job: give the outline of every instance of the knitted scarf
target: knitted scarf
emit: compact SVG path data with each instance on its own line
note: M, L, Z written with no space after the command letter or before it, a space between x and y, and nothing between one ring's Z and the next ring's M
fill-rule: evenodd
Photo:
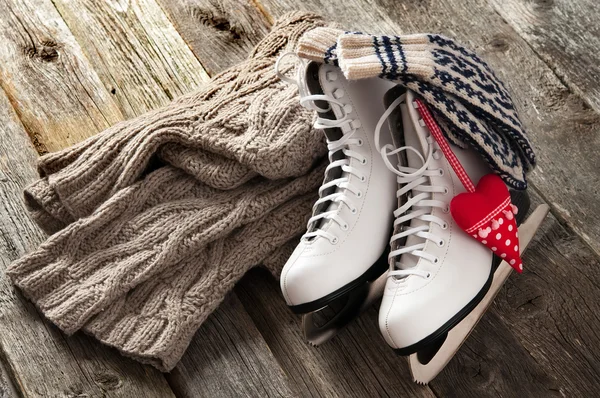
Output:
M308 32L300 41L297 52L303 58L339 66L348 80L375 77L391 80L419 94L434 110L436 119L449 140L460 147L468 146L479 152L493 170L512 188L521 190L527 187L525 174L535 166L535 155L519 119L513 103L504 85L496 76L489 66L474 53L451 39L435 34L418 34L402 36L376 36L322 27Z
M278 20L269 34L258 44L247 60L217 76L201 90L178 99L166 107L119 124L75 146L40 158L39 167L41 178L25 190L26 204L37 223L52 236L34 251L12 264L6 273L52 322L69 334L82 330L123 353L168 372L179 360L197 329L248 269L261 263L277 275L297 242L296 237L304 231L324 173L325 148L321 131L311 129L312 113L298 105L297 90L279 81L273 67L279 53L293 50L301 34L323 23L316 15L295 12Z

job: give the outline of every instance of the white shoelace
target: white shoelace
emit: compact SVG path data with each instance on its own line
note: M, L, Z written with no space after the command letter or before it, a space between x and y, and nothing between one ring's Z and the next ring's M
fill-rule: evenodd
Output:
M442 247L445 243L442 239L429 231L431 223L435 223L445 230L449 225L442 219L431 214L430 208L436 207L442 208L444 212L448 211L447 205L441 201L431 199L433 193L447 193L447 187L431 185L430 177L440 175L443 171L439 169L429 169L429 165L433 157L433 145L434 141L430 134L427 138L428 148L427 156L423 157L419 151L413 147L407 145L396 149L391 143L380 147L380 130L387 119L398 106L407 99L404 94L391 103L380 119L375 130L375 144L389 170L397 174L397 181L401 187L397 192L397 198L408 193L408 200L393 212L395 218L394 231L398 225L409 225L412 219L419 219L428 224L415 227L403 226L400 232L392 236L390 240L390 246L396 241L414 235L423 239L423 242L393 250L389 254L389 259L393 261L388 277L402 278L412 275L429 278L429 272L412 267L406 268L398 261L401 255L409 255L424 259L435 264L439 261L437 257L424 251L427 240L431 241ZM406 167L399 164L395 168L388 158L403 151L412 151L421 161L423 165L419 168Z
M339 214L339 207L342 203L349 208L353 215L359 210L352 203L353 197L362 197L360 189L350 183L350 176L354 175L363 182L367 178L349 164L352 158L364 164L368 161L365 157L349 148L362 145L362 139L352 138L357 129L354 125L343 103L328 95L320 94L311 95L305 80L305 72L306 66L303 60L294 53L284 53L278 59L275 66L277 76L283 81L298 86L300 98L300 104L306 108L316 110L318 115L313 127L318 129L339 128L343 133L341 138L333 141L327 140L327 144L330 164L326 167L325 176L333 169L340 167L342 171L342 176L325 183L319 188L319 199L315 202L313 209L327 202L336 203L337 207L319 213L313 212L313 216L309 220L307 226L308 231L303 235L302 240L321 237L328 239L332 244L336 244L340 239L329 231L324 231L321 227L313 227L323 220L331 220L339 225L342 230L348 230L348 224ZM281 61L288 56L296 57L297 80L285 75L281 70ZM331 110L332 105L339 107L344 114L340 119L329 119L321 117L320 113L325 113ZM333 154L341 149L344 159L333 160ZM317 106L317 101L328 103L326 110ZM323 191L334 187L333 193L323 196ZM348 131L342 131L343 126L348 126Z

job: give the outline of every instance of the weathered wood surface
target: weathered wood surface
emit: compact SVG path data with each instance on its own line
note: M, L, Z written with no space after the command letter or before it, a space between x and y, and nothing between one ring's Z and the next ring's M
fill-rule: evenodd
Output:
M594 75L597 67L594 55L578 58L578 52L593 47L595 38L586 43L566 41L565 35L587 37L593 33L593 17L561 33L554 30L584 13L577 7L590 1L580 0L570 9L566 0L528 3L518 0L506 2L477 0L437 2L407 2L355 0L344 2L281 0L155 0L95 2L87 0L55 0L66 23L42 0L28 0L32 5L0 0L0 7L14 12L8 23L0 18L0 33L11 42L0 44L0 82L37 147L58 149L104 128L107 124L163 104L172 96L189 90L203 78L204 69L211 75L244 58L249 48L261 38L277 16L289 10L308 9L337 21L345 28L388 33L434 31L452 35L480 52L508 83L539 153L539 167L530 178L542 197L552 205L554 215L547 220L525 257L529 272L523 277L512 276L490 311L445 371L428 387L418 387L411 382L406 363L389 350L377 329L377 308L371 309L327 345L314 349L302 341L299 318L291 314L282 301L277 283L263 272L253 271L236 287L235 292L203 326L177 369L167 377L177 396L286 395L319 396L594 396L599 386L598 335L598 271L600 248L600 214L595 208L597 203L599 130ZM48 48L38 45L30 58L12 60L29 42L22 38L33 30L32 43L42 42L51 31L61 57L47 56ZM58 107L66 111L50 120L63 129L45 124L58 103L46 91L62 84L75 92L74 100ZM53 18L31 20L26 12L36 5ZM170 62L163 57L172 50L183 69L170 73ZM187 65L199 65L198 78L184 82ZM113 118L97 124L95 117L107 108ZM77 60L59 68L44 59ZM159 44L163 27L169 44L163 52ZM569 57L583 66L579 71L568 70ZM177 46L185 41L199 60ZM19 19L27 21L14 32L8 28ZM73 74L73 65L83 65L84 73ZM145 67L140 74L120 69ZM169 24L154 1L158 2L173 25ZM118 81L122 89L109 95ZM84 117L82 124L66 120ZM15 77L14 73L24 68L26 72ZM535 22L534 30L524 25ZM174 25L182 39L172 32Z
M245 0L183 0L179 1L163 0L158 0L165 11L175 25L178 31L186 41L200 61L208 73L212 76L233 64L244 60L250 51L269 30L270 22L252 2Z
M22 202L22 188L35 178L35 164L36 154L30 143L22 125L4 93L0 92L0 351L5 369L22 396L29 397L95 396L134 397L172 397L172 391L160 372L125 358L85 336L79 335L67 338L54 327L42 319L33 306L19 294L6 278L3 271L14 260L41 243L45 237L29 218Z
M598 189L600 182L600 157L597 152L600 142L600 67L598 52L600 45L599 23L600 3L592 0L555 0L551 1L493 0L494 10L503 17L507 24L514 28L540 58L557 77L546 78L547 73L541 74L540 62L516 65L516 69L524 72L520 80L524 88L529 80L530 88L523 93L533 96L529 110L530 118L527 124L538 133L535 137L539 152L544 158L533 180L562 219L576 230L594 249L596 253L600 253L600 213L596 206L600 197ZM512 50L505 53L512 57ZM521 101L528 102L525 96Z
M88 137L87 131L99 131L123 119L123 115L84 55L80 46L53 5L49 0L34 0L22 1L0 0L0 85L14 107L38 152L54 151L81 141Z
M54 4L65 21L106 88L111 94L125 118L130 118L170 102L173 98L196 88L203 82L208 80L208 75L182 39L155 0L107 1L85 0L55 0ZM60 138L60 133L47 138L53 140Z
M435 397L428 387L415 385L410 379L406 359L395 354L387 345L381 336L376 321L377 314L375 307L355 321L332 340L316 348L304 342L300 317L291 313L281 298L279 285L265 270L255 270L246 275L236 290L250 315L261 332L275 356L284 368L298 391L302 391L308 396L349 397L388 396Z
M13 384L10 380L0 357L0 398L16 398L18 393Z
M552 69L571 90L586 100L593 109L600 113L600 66L598 62L598 48L600 48L600 30L598 18L600 14L600 3L594 0L554 0L550 1L544 0L529 1L525 0L492 0L495 9L511 27L515 29L527 42L541 59L549 65Z
M275 359L263 337L244 309L237 294L231 293L220 306L218 311L212 314L202 326L179 364L173 372L166 376L178 397L287 397L300 396L299 390L295 390L280 366Z

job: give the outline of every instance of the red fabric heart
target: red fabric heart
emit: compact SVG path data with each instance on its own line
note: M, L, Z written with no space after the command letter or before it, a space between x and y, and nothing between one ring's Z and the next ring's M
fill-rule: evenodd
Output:
M516 221L514 216L517 212L516 206L512 205L508 189L500 177L494 174L489 174L481 178L473 193L466 192L460 194L453 198L450 204L451 214L459 227L489 248L498 256L505 260L519 273L523 271L522 261L520 255L519 244Z

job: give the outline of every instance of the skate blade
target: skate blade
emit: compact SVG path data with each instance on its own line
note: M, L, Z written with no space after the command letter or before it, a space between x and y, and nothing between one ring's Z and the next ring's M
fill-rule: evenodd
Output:
M502 261L494 274L492 285L487 293L479 304L474 308L472 312L457 325L449 331L445 340L439 349L428 363L424 364L419 361L417 353L410 355L408 359L410 371L415 382L419 384L427 384L437 376L445 367L454 356L473 330L480 319L491 304L502 286L512 271L512 267L507 262ZM524 252L549 211L548 205L542 204L537 207L524 223L518 228L521 253Z
M351 292L347 295L345 304L333 317L324 324L318 327L315 321L316 312L304 314L302 317L302 325L305 339L313 346L317 346L327 341L337 334L340 330L372 305L376 301L382 297L387 277L387 270L375 280L367 283Z

